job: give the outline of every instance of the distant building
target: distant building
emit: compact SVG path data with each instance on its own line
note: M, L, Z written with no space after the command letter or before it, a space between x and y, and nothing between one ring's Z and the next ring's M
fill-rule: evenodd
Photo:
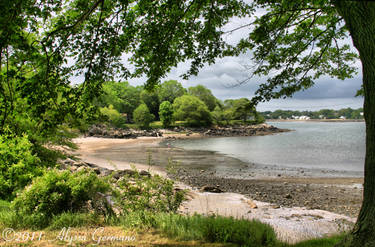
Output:
M292 116L292 119L299 120L310 120L310 117L306 116Z
M310 120L310 117L306 116L301 116L300 115L299 120Z

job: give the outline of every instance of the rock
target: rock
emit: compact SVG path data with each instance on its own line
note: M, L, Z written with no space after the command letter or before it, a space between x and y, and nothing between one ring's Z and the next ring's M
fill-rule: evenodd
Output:
M113 178L118 179L126 175L130 176L134 176L137 172L133 170L127 169L123 170L119 170L117 171L113 174Z
M70 170L73 172L77 171L78 167L76 166L70 166Z
M222 193L223 191L219 188L212 186L204 186L199 190L202 192L207 192L218 193Z
M292 196L290 194L286 194L285 197L287 199L292 199Z
M72 159L68 158L66 159L62 162L66 165L72 166L73 165L77 162Z
M85 166L81 166L77 168L76 171L78 172L83 171L87 169Z
M256 204L251 200L247 200L247 204L249 205L251 209L255 209L258 208Z
M139 175L144 176L151 177L151 175L148 171L144 170L143 170L139 172Z
M98 175L102 174L101 173L100 169L98 168L93 168L92 170Z

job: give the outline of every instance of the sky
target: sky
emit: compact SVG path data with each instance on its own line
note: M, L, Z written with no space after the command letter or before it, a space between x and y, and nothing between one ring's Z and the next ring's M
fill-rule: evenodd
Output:
M216 97L222 100L240 98L244 97L251 98L261 82L265 82L268 78L254 78L248 83L238 86L239 82L249 77L249 73L244 66L250 63L251 54L249 53L234 57L226 57L217 60L215 64L203 67L197 76L192 76L187 80L183 80L180 76L186 72L189 68L189 63L181 63L168 74L162 81L167 80L177 80L186 88L200 84L209 88ZM352 108L359 108L363 106L363 97L353 97L362 84L360 61L353 65L358 68L358 74L353 78L344 80L334 79L327 77L322 77L316 81L314 86L302 92L296 93L292 98L273 100L258 105L258 111L272 111L278 109L289 110L317 110L327 108L331 109ZM229 34L224 37L229 44L236 44L240 39L248 34L249 30L241 29L233 33ZM238 26L243 25L245 20L237 18L231 21L224 29L224 31L231 30ZM130 84L135 85L142 85L146 80L146 78L129 79ZM354 49L350 38L342 42L349 44Z

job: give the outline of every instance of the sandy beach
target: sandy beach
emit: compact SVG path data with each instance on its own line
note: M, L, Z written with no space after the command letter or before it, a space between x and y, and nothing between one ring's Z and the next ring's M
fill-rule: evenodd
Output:
M133 166L141 170L149 170L154 173L170 177L177 181L179 187L190 189L189 200L182 205L181 212L188 214L196 213L209 214L217 214L242 218L257 219L270 224L274 227L280 239L289 242L295 242L305 239L333 234L349 228L354 222L360 208L362 197L362 178L345 177L317 177L305 175L309 172L285 172L281 176L271 168L262 169L254 166L254 171L251 176L236 178L227 175L230 170L239 169L249 165L235 158L209 151L190 151L179 148L175 148L170 144L176 138L196 138L200 136L194 134L188 137L181 134L170 134L163 137L143 137L135 139L115 139L88 137L74 139L79 148L76 153L83 161L114 170L128 169ZM211 186L219 188L223 193L217 193L203 192L198 189L204 186ZM177 164L172 173L168 173L166 169L168 165Z

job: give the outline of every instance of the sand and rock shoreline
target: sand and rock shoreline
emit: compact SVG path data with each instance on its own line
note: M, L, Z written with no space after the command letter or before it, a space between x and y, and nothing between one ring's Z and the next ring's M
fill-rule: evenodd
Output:
M194 151L177 148L169 145L171 140L182 138L195 138L208 137L199 132L170 132L163 132L157 137L148 136L135 139L123 139L88 137L74 139L80 149L76 153L83 161L111 170L120 170L131 169L133 165L138 169L147 171L169 177L177 181L178 186L191 190L190 200L184 203L181 210L187 214L196 213L208 214L213 213L229 216L245 218L255 218L272 225L275 229L280 239L289 242L295 242L305 239L322 236L347 229L353 224L360 208L362 197L362 190L361 185L364 180L360 177L322 177L310 176L306 172L275 174L270 173L270 169L254 169L254 176L247 178L224 176L229 170L240 169L249 165L235 158L209 151ZM167 167L171 160L179 163L172 173ZM217 193L202 191L203 187L218 188ZM229 168L221 171L215 170L219 162Z

